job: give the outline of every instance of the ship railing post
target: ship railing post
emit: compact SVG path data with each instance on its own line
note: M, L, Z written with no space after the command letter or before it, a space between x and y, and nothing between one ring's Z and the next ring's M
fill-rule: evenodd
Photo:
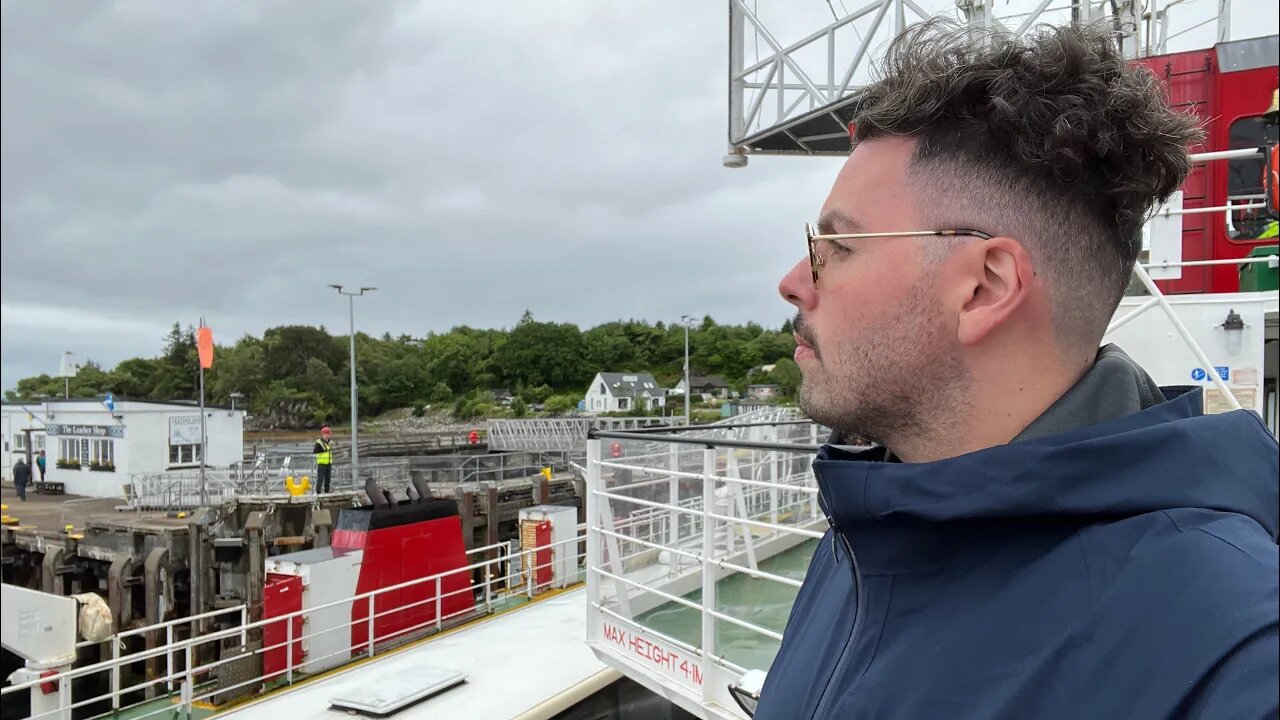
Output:
M666 517L668 541L669 545L673 550L678 547L679 541L678 535L679 523L679 478L673 474L669 481L668 491L670 508ZM669 450L669 461L670 469L674 472L679 472L679 444L671 443ZM669 576L673 577L679 572L681 563L681 556L671 551L670 555Z
M185 659L185 676L183 684L183 690L185 710L187 718L190 718L193 712L194 684L194 675L192 666L193 656L192 650L193 642L188 642L185 647L184 653Z
M820 511L817 494L810 494L809 498L810 514L811 519L820 517ZM814 445L818 444L818 427L817 423L810 423L809 430L810 444ZM802 471L802 473L807 473L811 470L813 461L816 460L816 455L809 455L808 458L809 463L808 468ZM801 485L807 485L807 482L802 481Z
M534 595L534 577L536 569L533 564L535 561L535 557L532 553L531 548L524 550L524 563L526 570L526 590L528 598L532 599Z
M71 688L72 677L65 676L60 678L58 682L59 704L59 710L58 717L68 720L72 717L73 703ZM69 673L72 669L72 665L66 665L58 670L61 674ZM35 691L36 687L31 689Z
M492 560L486 565L484 574L485 578L484 595L486 613L492 613L492 593L493 567Z
M293 659L292 655L293 649L293 628L294 624L292 616L286 620L286 643L285 648L287 684L291 686L293 683Z
M248 645L247 631L248 619L248 612L247 605L242 605L239 612L240 616L240 624L241 630L240 637L241 647L243 648Z
M112 651L111 686L112 692L112 707L113 711L118 711L120 704L120 640L114 637L111 639Z
M715 618L708 611L716 608L716 578L713 560L715 549L715 521L713 517L715 502L715 489L716 451L714 447L708 446L703 451L703 494L702 513L703 519L701 617L701 642L703 673L704 678L711 670L711 664L715 649ZM703 689L703 704L710 700L705 683Z
M373 657L374 651L374 625L376 598L376 594L371 594L368 599L369 612L368 613L368 640L367 657Z
M441 578L437 575L435 582L435 601L436 629L438 633L442 628L442 609L441 586Z
M587 440L585 513L586 519L586 576L588 611L589 615L593 615L600 600L599 578L592 571L600 566L600 538L597 525L598 509L598 500L595 494L600 488L600 464L601 440L593 438ZM593 634L589 628L588 639Z
M169 693L173 693L173 651L172 646L173 642L172 623L165 627L166 633L166 678L167 688Z

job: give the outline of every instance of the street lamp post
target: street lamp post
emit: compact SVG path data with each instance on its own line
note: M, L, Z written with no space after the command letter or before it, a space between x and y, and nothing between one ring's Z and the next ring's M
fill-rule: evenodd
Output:
M684 373L684 399L686 428L691 424L691 403L690 399L691 395L691 385L689 355L689 324L690 317L686 315L681 315L681 322L684 328L684 365L683 369Z
M358 487L358 399L356 373L355 330L354 319L354 299L378 288L372 287L361 287L358 291L350 292L344 290L344 286L330 283L329 287L333 288L341 295L347 296L349 301L350 337L349 343L350 357L351 453L351 473L353 485Z

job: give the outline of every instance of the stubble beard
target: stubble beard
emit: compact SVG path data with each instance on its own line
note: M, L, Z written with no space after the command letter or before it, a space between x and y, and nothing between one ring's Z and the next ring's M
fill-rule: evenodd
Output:
M962 362L946 339L940 304L922 283L915 287L898 311L867 328L860 337L837 342L823 340L823 353L804 371L799 400L802 411L811 419L838 432L841 443L876 443L892 449L904 440L931 436L954 415L964 400L969 377Z

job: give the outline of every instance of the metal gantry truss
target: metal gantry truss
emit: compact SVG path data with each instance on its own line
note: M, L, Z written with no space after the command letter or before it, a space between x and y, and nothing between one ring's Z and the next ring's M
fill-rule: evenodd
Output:
M831 0L801 4L771 0L730 0L728 153L723 160L727 167L743 167L749 154L796 155L840 155L849 152L847 125L842 113L872 77L871 70L889 42L911 24L938 15L949 15L976 27L1023 33L1040 24L1063 24L1073 22L1108 22L1114 27L1117 44L1131 57L1164 54L1190 38L1201 47L1230 39L1231 0L1005 0L925 0Z

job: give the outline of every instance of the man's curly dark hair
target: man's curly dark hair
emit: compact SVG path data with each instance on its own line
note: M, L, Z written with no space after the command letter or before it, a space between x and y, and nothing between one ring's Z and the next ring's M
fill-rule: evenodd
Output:
M1180 186L1190 170L1188 149L1204 137L1194 117L1171 109L1158 81L1149 71L1127 60L1117 48L1112 29L1101 25L1043 26L1021 36L975 29L944 19L933 19L909 28L891 44L876 81L857 97L851 116L854 144L885 135L911 136L918 141L910 175L921 194L920 213L940 226L963 223L1023 242L1053 298L1059 339L1072 343L1097 343L1124 293L1141 248L1141 228L1151 212Z

